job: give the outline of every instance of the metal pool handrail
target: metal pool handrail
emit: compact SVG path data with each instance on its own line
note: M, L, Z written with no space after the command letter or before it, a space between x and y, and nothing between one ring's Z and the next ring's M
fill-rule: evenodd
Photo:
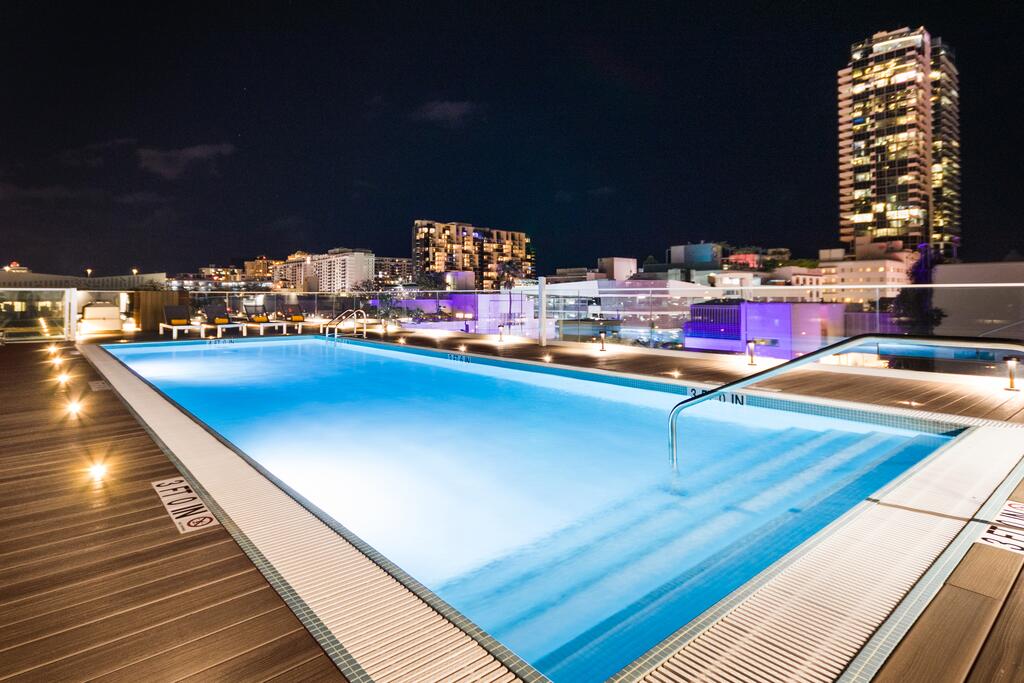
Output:
M365 339L367 335L368 317L365 311L361 309L348 309L335 319L337 323L334 328L334 336L336 340L339 335L340 324L349 317L353 317L353 333L356 334L356 322L359 318L359 314L362 314L363 326L363 338Z
M790 360L781 364L722 385L699 395L685 399L674 406L669 415L669 440L672 468L676 471L678 463L678 442L677 427L678 417L681 411L710 399L725 392L742 388L763 380L776 376L831 355L872 342L909 342L942 347L998 349L1024 353L1024 343L1012 340L980 338L912 336L893 334L869 333L851 337Z

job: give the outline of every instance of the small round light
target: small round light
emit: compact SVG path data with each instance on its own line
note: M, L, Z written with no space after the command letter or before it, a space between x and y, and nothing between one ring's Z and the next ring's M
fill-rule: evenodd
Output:
M55 357L51 359L51 363L55 366L60 366L63 362L63 358L59 356L55 356Z
M401 338L399 338L398 343L403 345L407 343L405 338L403 337Z
M70 377L67 373L61 373L57 378L58 383L62 385L66 384L69 381Z
M544 362L550 363L553 359L551 355L549 354L545 354L542 358Z
M89 473L93 480L98 481L103 479L107 472L107 466L102 463L95 463L89 467Z
M82 410L82 404L78 401L72 401L68 403L67 408L68 413L76 417Z
M463 345L459 345L458 348L459 351L464 353L467 349L466 345L462 344Z
M54 344L49 344L51 345L47 346L47 351L50 355L54 355L57 351L57 346Z

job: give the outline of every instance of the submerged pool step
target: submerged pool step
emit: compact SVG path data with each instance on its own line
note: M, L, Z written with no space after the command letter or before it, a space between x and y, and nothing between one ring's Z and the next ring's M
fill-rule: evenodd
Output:
M755 465L768 455L781 449L795 448L819 436L817 432L792 428L782 432L769 443L763 443L727 458L719 458L711 465L682 475L671 488L663 484L653 486L637 494L609 505L596 513L491 563L446 583L439 590L442 594L454 596L458 600L486 599L504 586L520 582L530 574L546 574L563 562L572 561L580 550L623 534L639 522L679 505L678 497L701 491L713 483L721 481Z
M834 470L840 478L844 464L862 457L870 451L890 451L908 440L890 434L804 431L770 447L759 446L731 457L740 465L731 476L705 487L687 487L694 492L680 496L665 487L650 490L633 500L613 506L614 514L599 513L583 523L592 533L558 533L541 543L446 585L439 593L457 607L473 614L478 623L528 657L549 652L557 633L567 633L566 622L576 622L580 633L609 615L610 605L633 602L710 554L744 528L786 512L785 500L801 497L803 489L822 487L823 475ZM731 500L728 493L753 490L760 492L751 499ZM803 477L800 473L813 470L815 477ZM744 503L755 502L754 509L744 509ZM765 458L766 450L776 454Z

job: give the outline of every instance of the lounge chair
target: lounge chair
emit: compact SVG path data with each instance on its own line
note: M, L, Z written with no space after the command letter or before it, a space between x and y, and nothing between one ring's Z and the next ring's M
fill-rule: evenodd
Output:
M240 330L243 336L247 336L247 330L243 323L231 321L224 304L210 304L203 307L203 311L205 316L205 321L201 324L200 331L201 338L205 338L206 331L211 328L216 329L217 334L217 338L221 338L222 334L225 329L236 328Z
M298 333L302 334L304 325L316 324L311 321L307 321L305 314L300 306L295 304L286 304L283 308L283 319L288 323L296 326Z
M177 340L178 331L183 330L187 335L190 330L201 330L200 326L192 322L189 315L189 310L187 306L179 305L168 305L163 307L163 313L164 321L159 324L159 334L162 336L165 330L171 330L173 339Z
M251 305L245 304L243 306L246 316L246 326L258 328L260 336L263 336L267 328L279 328L283 333L287 333L288 325L287 321L271 319L264 306Z

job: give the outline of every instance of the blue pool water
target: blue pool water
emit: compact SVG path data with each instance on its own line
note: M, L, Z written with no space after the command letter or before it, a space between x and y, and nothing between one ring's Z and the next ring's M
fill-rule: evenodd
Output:
M111 353L555 681L592 681L610 676L946 441L945 437L761 408L709 402L683 414L680 471L672 474L666 443L666 417L678 394L449 360L367 346L304 338L208 345L186 343L107 346Z

